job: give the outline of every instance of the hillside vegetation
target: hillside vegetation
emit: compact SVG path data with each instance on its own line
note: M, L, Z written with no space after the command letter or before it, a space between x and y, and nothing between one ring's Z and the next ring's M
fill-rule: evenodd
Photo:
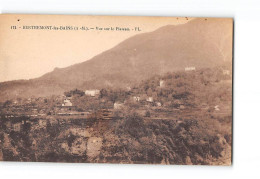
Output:
M72 97L72 101L78 111L88 111L97 112L101 109L108 109L112 111L113 117L109 119L102 119L94 115L89 118L84 117L66 117L51 115L45 117L27 118L17 118L16 120L23 120L27 121L20 132L14 131L7 125L11 119L1 118L1 140L3 160L28 161L77 162L118 163L143 163L166 164L199 164L203 165L210 164L216 165L218 164L229 165L231 161L232 133L232 74L223 74L223 67L216 67L187 72L176 72L163 75L157 75L134 86L129 90L101 89L100 97L90 97L83 95L79 89L66 92L65 94ZM120 103L121 107L117 109L112 108L114 103ZM52 105L46 105L47 110L51 111L51 106L55 106L54 100ZM41 127L39 121L46 121L46 125ZM147 97L152 97L154 101L147 101ZM35 105L44 105L44 101ZM137 102L134 97L141 97ZM164 82L160 87L160 81Z

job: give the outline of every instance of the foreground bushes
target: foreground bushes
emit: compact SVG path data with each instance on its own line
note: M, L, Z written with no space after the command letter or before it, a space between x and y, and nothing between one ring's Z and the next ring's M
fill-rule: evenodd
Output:
M223 151L228 143L225 139L228 135L226 134L220 135L215 132L209 131L203 126L208 125L202 121L190 119L180 121L168 120L146 120L134 113L127 116L121 121L117 121L115 125L115 130L109 135L104 136L104 142L99 162L113 162L134 163L154 163L177 164L210 164L217 159L221 159Z

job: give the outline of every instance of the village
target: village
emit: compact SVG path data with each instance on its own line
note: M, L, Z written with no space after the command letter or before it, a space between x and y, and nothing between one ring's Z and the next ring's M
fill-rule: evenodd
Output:
M32 119L37 118L57 117L82 118L97 118L112 119L112 117L123 117L123 111L126 110L133 109L142 116L152 118L167 118L167 116L172 117L184 110L191 108L201 108L199 109L214 111L220 113L230 110L230 107L225 106L221 106L221 112L220 109L220 104L209 105L205 101L195 106L190 104L193 102L188 102L187 96L185 96L187 89L180 89L179 94L174 95L172 94L173 88L169 92L169 88L166 80L162 78L157 77L153 80L151 85L155 89L149 88L144 90L137 87L132 88L128 86L124 89L116 90L100 89L90 89L83 91L77 89L66 92L60 96L45 97L22 99L9 100L2 104L1 111L1 118L12 119L12 118L27 117ZM227 78L231 78L230 71L222 68L222 77ZM196 72L196 67L185 67L185 71L187 74ZM20 129L19 125L22 125L21 120L20 123L13 126L16 131Z
M214 119L223 119L232 115L231 112L232 105L226 102L231 100L232 88L223 88L223 85L230 86L229 83L232 77L229 70L219 68L214 70L210 69L196 70L196 67L186 67L183 72L169 73L163 76L158 75L140 84L126 87L121 89L88 89L84 90L74 89L66 92L62 95L57 96L10 100L1 104L1 128L3 129L0 135L7 151L12 144L8 135L12 135L13 140L17 139L20 135L24 137L24 141L30 141L29 148L24 147L25 144L20 144L24 150L35 148L34 145L44 145L37 142L37 133L43 133L48 137L61 135L60 131L70 131L68 135L72 135L80 137L81 145L86 140L96 141L90 145L100 145L99 149L101 149L101 140L106 131L113 130L109 127L117 121L125 120L130 114L134 114L147 121L174 121L178 124L182 124L184 119L197 119L206 117ZM65 149L64 146L68 141L68 137L64 136L62 140L66 140L59 144L63 146L63 150L67 151L67 155L79 156L83 155L82 150L75 148L74 144L66 144ZM88 157L100 155L97 150L95 155L90 152ZM58 150L54 146L52 150ZM47 151L49 146L45 146Z

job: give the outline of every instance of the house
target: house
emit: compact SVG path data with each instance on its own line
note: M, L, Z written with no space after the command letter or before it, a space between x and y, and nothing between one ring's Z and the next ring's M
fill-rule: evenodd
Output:
M156 106L161 107L162 106L161 102L156 102Z
M164 80L160 80L160 87L164 87L165 85L165 81Z
M149 97L145 99L147 100L145 101L149 102L153 102L153 97Z
M38 109L36 108L34 108L31 110L32 114L38 114Z
M185 67L185 71L195 71L196 69L196 68L192 66L190 67Z
M67 107L72 106L72 104L70 100L68 99L64 99L64 101L62 105L62 106Z
M140 97L136 96L134 96L133 99L134 101L139 102L140 101Z
M219 105L215 105L217 106L214 106L215 111L219 111L220 109L219 110Z
M87 90L85 91L85 95L89 96L94 97L100 94L100 90L95 89L93 90Z
M114 109L122 109L124 106L124 104L119 102L115 102L114 105Z
M27 98L27 103L31 103L32 101L32 99L31 98Z
M19 103L17 102L19 101L15 100L14 99L13 104L17 105Z

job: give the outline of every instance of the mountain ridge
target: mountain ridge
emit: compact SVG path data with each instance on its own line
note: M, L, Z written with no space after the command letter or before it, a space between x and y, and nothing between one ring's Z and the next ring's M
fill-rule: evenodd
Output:
M232 64L232 29L228 20L218 19L194 19L184 24L176 25L170 25L164 26L152 32L138 34L125 40L114 47L95 56L89 60L63 68L56 68L51 72L45 74L38 78L27 80L23 80L4 82L0 83L0 95L2 100L11 99L16 97L43 96L62 94L64 91L76 88L83 89L112 87L119 88L130 86L134 83L147 79L153 75L182 70L187 66L194 66L197 68L212 67L228 63Z

